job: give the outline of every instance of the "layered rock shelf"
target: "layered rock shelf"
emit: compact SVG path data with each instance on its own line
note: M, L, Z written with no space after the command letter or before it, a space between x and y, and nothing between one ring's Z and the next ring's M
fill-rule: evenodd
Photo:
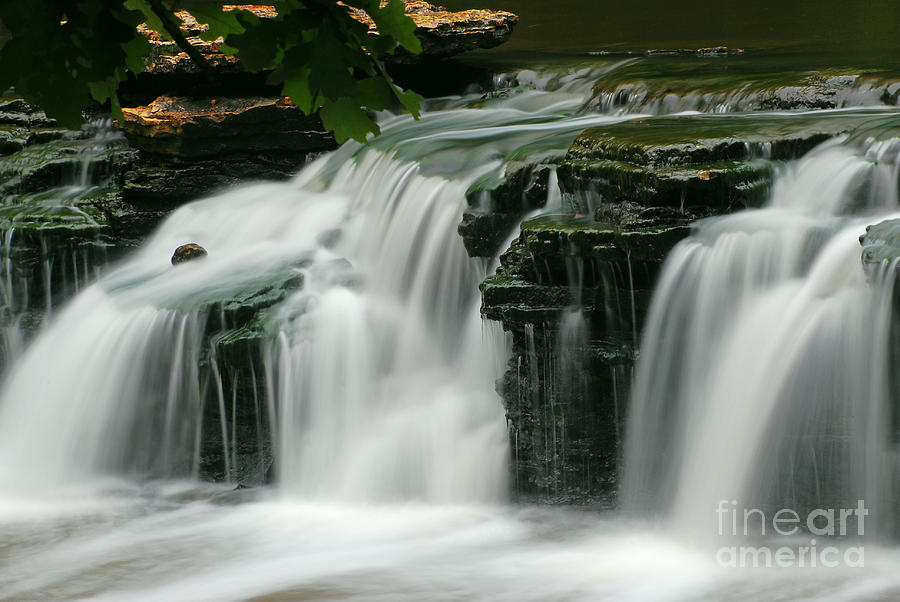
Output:
M803 117L698 115L637 119L590 130L577 137L564 157L554 161L562 203L544 215L521 223L520 234L500 257L500 267L482 283L482 315L500 322L512 336L513 350L507 372L498 387L506 405L517 493L523 498L614 505L625 407L651 293L667 253L689 233L695 220L758 206L765 201L777 163L800 157L829 138L862 130L878 116L868 112ZM493 191L496 216L465 217L461 229L471 254L477 254L499 238L490 236L490 219L504 226L543 201L554 165L543 162L509 169L507 180Z
M769 55L763 56L726 49L711 48L686 51L651 51L646 58L634 59L623 67L612 69L595 83L589 107L602 112L621 110L642 113L659 114L690 110L707 112L813 110L866 106L893 105L900 103L900 85L897 72L890 70L839 68L820 65L815 61L803 66L788 56Z

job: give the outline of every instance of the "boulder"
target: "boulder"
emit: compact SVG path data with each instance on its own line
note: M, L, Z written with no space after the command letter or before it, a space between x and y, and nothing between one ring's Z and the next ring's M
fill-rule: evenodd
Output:
M195 243L188 243L177 247L171 259L171 264L176 265L201 258L207 256L207 251L201 246Z

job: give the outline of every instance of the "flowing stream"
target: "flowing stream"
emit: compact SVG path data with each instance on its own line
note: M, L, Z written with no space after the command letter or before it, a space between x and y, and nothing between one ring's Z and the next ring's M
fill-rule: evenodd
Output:
M469 188L499 174L508 160L563 152L576 134L592 126L640 117L640 113L580 113L596 73L582 71L562 77L520 75L530 85L472 108L478 96L434 100L421 121L382 115L383 135L368 149L349 143L304 168L291 182L249 185L183 206L168 218L144 245L66 305L10 369L0 393L0 595L3 599L198 600L350 599L632 600L889 599L900 593L900 548L876 541L867 545L864 568L737 571L719 566L706 540L721 498L769 508L788 503L799 510L823 499L837 508L865 498L874 516L893 496L885 476L897 473L883 416L887 410L887 287L869 285L859 261L859 233L897 208L897 147L839 139L781 170L767 208L701 223L668 259L644 335L626 454L625 513L508 504L509 438L495 385L507 358L507 341L499 325L481 321L478 285L493 265L467 256L457 230ZM274 486L247 488L198 481L201 431L209 426L203 392L214 388L224 417L223 373L202 342L216 303L280 278L302 283L264 313L259 420L276 424ZM220 432L226 481L238 473L240 434L223 418ZM559 345L573 354L584 346L582 318L572 311ZM205 259L172 267L172 249L196 241L210 252ZM797 430L820 443L797 450L784 443Z

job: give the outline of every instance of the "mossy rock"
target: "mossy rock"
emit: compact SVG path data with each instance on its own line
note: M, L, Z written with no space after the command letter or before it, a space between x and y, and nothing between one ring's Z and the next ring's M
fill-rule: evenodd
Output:
M566 157L570 160L621 161L640 166L657 167L710 164L725 161L741 161L763 156L773 160L788 160L798 158L825 140L861 127L883 115L871 110L813 115L720 115L710 114L656 117L626 121L588 130L574 140Z

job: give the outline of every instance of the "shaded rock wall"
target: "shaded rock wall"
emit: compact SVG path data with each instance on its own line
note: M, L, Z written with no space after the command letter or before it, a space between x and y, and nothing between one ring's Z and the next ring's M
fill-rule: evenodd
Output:
M583 132L555 164L562 206L521 224L520 234L500 257L500 267L481 284L484 317L500 321L513 338L509 367L497 387L506 405L516 491L522 498L615 506L622 435L634 365L653 288L669 250L688 234L693 221L760 205L765 200L778 161L798 158L819 143L864 123L866 117L828 116L806 119L700 116L645 118ZM498 190L497 217L465 218L461 230L471 252L489 248L491 218L503 225L516 219L502 198L528 199L527 190L546 188L551 165L516 168ZM488 224L480 231L471 224Z

